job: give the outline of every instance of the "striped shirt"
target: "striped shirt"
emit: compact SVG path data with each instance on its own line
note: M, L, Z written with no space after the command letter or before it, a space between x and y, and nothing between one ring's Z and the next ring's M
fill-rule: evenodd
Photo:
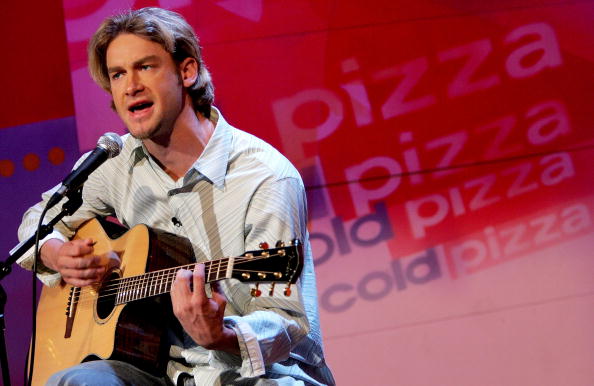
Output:
M65 218L48 238L68 239L84 221L97 216L114 216L127 227L142 224L186 237L191 241L197 261L201 261L241 255L247 250L255 250L263 240L273 244L278 240L301 239L304 244L304 267L300 279L289 297L278 290L271 296L251 297L249 285L230 278L221 282L228 301L223 322L237 332L242 357L218 351L207 350L187 340L171 347L168 374L175 384L180 374L192 374L195 382L200 385L234 383L253 377L255 383L280 384L287 380L317 385L335 383L324 361L318 314L315 279L310 245L308 240L305 190L298 172L284 156L263 141L228 124L215 107L210 117L216 128L203 152L184 176L175 181L163 171L149 155L142 142L127 134L121 137L124 145L120 155L107 161L91 174L83 188L83 206L73 215ZM19 239L25 239L34 233L42 208L58 186L42 195L43 201L28 210L19 229ZM47 285L57 285L61 276L45 267L38 265L38 277ZM31 268L33 259L31 252L18 261L25 268ZM48 212L47 218L53 218L59 210L57 205Z

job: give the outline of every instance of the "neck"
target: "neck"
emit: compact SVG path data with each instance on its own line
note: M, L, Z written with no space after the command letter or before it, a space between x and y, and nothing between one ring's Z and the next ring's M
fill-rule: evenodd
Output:
M192 108L191 104L185 104L172 129L165 135L160 137L147 139L143 141L150 154L169 176L174 180L181 178L201 155L209 140L214 130L214 124Z

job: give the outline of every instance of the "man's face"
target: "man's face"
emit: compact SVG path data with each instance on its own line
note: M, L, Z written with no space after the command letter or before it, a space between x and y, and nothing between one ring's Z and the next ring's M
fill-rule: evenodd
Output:
M178 68L169 53L159 44L132 34L120 34L109 44L106 54L106 62L110 79L111 91L116 111L134 137L144 139L156 138L160 136L167 136L173 127L183 107L183 89Z

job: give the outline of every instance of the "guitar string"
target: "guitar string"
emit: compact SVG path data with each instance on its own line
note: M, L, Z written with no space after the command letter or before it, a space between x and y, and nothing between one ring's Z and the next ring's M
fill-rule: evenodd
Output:
M170 286L173 282L175 274L169 274L158 279L161 281L155 284L152 289L146 287L138 288L131 286L112 293L105 294L102 290L100 296L94 296L88 299L88 291L77 295L74 297L76 304L81 305L91 303L96 301L100 303L110 300L109 297L114 298L119 292L124 300L125 301L117 300L113 303L120 304L126 303L128 302L162 294L169 292L171 290ZM273 274L275 272L246 270L242 270L242 272L256 272ZM155 291L155 287L160 290ZM144 283L135 283L139 285ZM151 292L148 295L147 292Z
M129 277L119 278L108 281L108 283L117 283L104 286L98 292L94 289L81 289L73 299L79 304L82 304L81 298L90 293L94 296L91 300L95 300L95 294L99 293L96 299L115 296L119 292L124 294L123 297L128 298L138 296L139 292L143 294L140 298L147 297L146 292L153 292L156 287L162 290L163 286L167 286L171 284L179 269L195 267L198 263L193 263L182 266L153 271L140 275ZM206 262L210 271L217 270L217 274L223 267L223 272L227 271L229 258ZM259 256L251 258L236 258L234 262L237 265L258 260L266 259L271 257L280 256L277 254L266 256ZM256 272L273 274L275 272L269 271L263 271L239 269L242 272ZM123 289L119 282L125 282ZM171 289L166 287L166 291L160 293L166 293ZM153 288L146 287L148 283ZM150 296L161 294L158 292ZM106 298L98 301L107 300Z
M125 293L129 291L141 291L146 294L147 292L152 294L148 296L156 295L160 293L168 292L168 289L162 292L162 287L171 284L177 275L177 272L172 272L156 277L148 277L144 279L127 282L125 286L121 287L113 288L106 290L102 288L99 293L101 294L97 298L112 296L118 293ZM236 270L243 273L253 273L274 274L274 271L250 270L241 269L243 270ZM226 277L218 278L206 281L209 282L215 281ZM156 291L158 293L152 293Z
M121 297L127 299L123 303L134 300L137 300L170 292L171 288L170 287L173 282L176 275L174 274L169 274L166 276L160 277L158 282L150 283L135 283L143 286L139 288L132 286L127 288L111 290L110 293L100 292L100 295L91 300L96 300L99 302L108 301L110 297L112 298L118 294L122 294ZM241 272L253 272L273 274L275 272L269 271L241 270ZM146 284L150 284L150 287L147 287Z
M192 263L183 266L173 267L160 270L147 272L142 274L128 277L119 277L119 278L110 280L109 283L114 283L101 287L104 290L109 287L119 286L119 282L140 282L149 280L161 273L172 272L175 274L180 268L191 268L200 263ZM206 272L207 276L214 271L221 272L221 271L225 272L228 267L229 259L218 259L220 260L208 261L204 263L208 272ZM250 258L236 258L234 261L234 266L255 261L279 256L279 254L275 254L273 255ZM250 270L241 270L245 272Z
M172 283L176 276L176 272L171 272L160 276L141 280L136 280L131 282L127 282L125 286L120 287L108 290L101 290L99 297L107 297L119 294L124 297L135 297L140 296L140 298L157 295L162 293L169 292L171 283ZM238 270L243 273L252 273L275 274L274 271ZM209 280L206 282L210 282L221 279L218 277L213 280Z
M150 276L155 276L160 273L173 271L177 272L177 270L184 268L191 268L200 263L191 263L189 264L175 267L165 268L165 269L147 272L142 274L128 277L121 277L109 280L108 283L114 283L107 286L103 286L102 289L106 289L110 286L118 286L120 281L126 281L130 282L147 280ZM210 271L216 270L220 271L222 266L227 270L229 259L225 258L206 262L204 263ZM233 265L239 265L248 262L279 256L280 255L276 254L262 257L246 258L236 258Z
M122 288L119 282L125 282L124 291L151 291L151 288L136 288L140 285L152 284L154 289L155 286L163 286L163 279L167 280L166 284L175 276L177 271L181 268L188 268L195 267L197 263L194 263L183 266L170 268L151 272L140 275L129 277L113 279L108 283L117 283L104 286L99 290L103 294L107 293L105 296L114 296L109 293L111 287L115 287L114 290L121 290ZM218 260L206 262L209 269L209 273L217 270L217 275L221 270L221 266L224 273L228 267L228 263L229 259L220 259ZM240 257L235 259L235 264L238 265L245 263L277 256L277 254L266 256L260 256L249 258ZM78 297L82 297L89 292L97 293L97 289L83 289L79 292ZM244 269L240 272L250 272L275 273L270 271L257 271Z
M109 280L105 286L101 287L101 293L105 293L111 290L116 290L121 289L120 282L125 284L125 289L135 289L137 285L152 279L159 274L163 275L159 279L175 276L178 270L184 268L194 268L199 263L192 263L186 265L148 272L143 274L127 277L121 277ZM220 273L222 267L224 272L228 267L228 259L221 259L216 261L206 262L210 273L211 272L218 269ZM89 292L97 292L97 290L93 288L91 289L85 288L81 290L81 296ZM248 259L251 261L262 259L266 257L256 258ZM238 264L243 263L240 260Z

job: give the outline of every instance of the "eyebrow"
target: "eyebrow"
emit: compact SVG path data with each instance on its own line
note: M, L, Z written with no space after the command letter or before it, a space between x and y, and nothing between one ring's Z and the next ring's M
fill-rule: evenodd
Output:
M133 62L133 67L136 67L141 64L150 61L159 61L159 57L156 55L150 55L143 57ZM120 66L114 66L112 67L108 67L107 71L110 73L120 71L124 68Z

